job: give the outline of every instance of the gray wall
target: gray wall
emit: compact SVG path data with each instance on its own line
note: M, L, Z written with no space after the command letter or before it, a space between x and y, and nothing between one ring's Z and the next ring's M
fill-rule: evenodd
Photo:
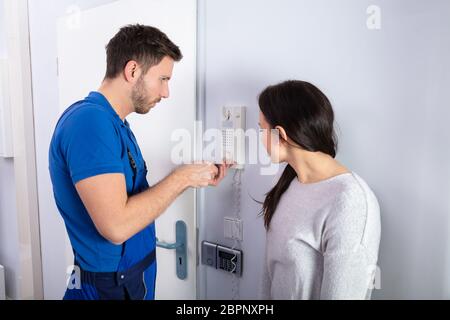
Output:
M4 5L4 0L0 0L0 57L6 57L7 52L6 49L6 32L4 24L4 16L5 14L3 9Z
M382 212L382 236L380 252L381 288L374 293L373 298L450 298L448 233L450 205L450 149L448 145L450 111L449 107L450 67L450 2L446 0L380 0L376 1L356 0L327 1L323 0L270 0L264 1L208 0L202 24L205 31L205 78L207 127L218 126L220 106L227 104L248 106L247 128L256 128L258 115L257 94L267 85L291 78L306 80L318 85L333 102L340 130L339 160L366 180L378 197ZM273 184L274 176L260 176L257 164L246 167L243 182L242 214L244 222L244 274L240 284L240 298L255 298L259 282L265 233L260 219L256 217L261 207L248 196L261 200ZM218 190L206 190L201 241L205 239L231 245L223 236L223 217L232 214L230 176ZM227 275L208 268L203 295L210 299L231 298L231 278ZM382 30L368 31L366 8L375 3L382 9Z

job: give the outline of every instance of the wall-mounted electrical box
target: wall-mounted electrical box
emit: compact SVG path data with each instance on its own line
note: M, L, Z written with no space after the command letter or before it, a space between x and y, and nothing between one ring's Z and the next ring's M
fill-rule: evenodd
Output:
M13 157L13 151L12 124L11 111L9 90L8 61L4 58L0 58L0 157L8 158Z
M238 276L242 276L242 268L243 254L241 250L234 249L216 244L211 242L203 241L202 244L202 264L231 273L235 274Z

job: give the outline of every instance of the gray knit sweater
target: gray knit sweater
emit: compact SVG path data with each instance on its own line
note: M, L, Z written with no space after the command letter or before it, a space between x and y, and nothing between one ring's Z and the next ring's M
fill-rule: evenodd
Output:
M377 271L376 267L380 238L380 211L376 197L366 183L356 173L346 173L326 180L310 184L302 184L296 177L291 183L288 189L283 195L273 216L270 228L266 236L266 247L261 294L261 299L370 299L373 280Z

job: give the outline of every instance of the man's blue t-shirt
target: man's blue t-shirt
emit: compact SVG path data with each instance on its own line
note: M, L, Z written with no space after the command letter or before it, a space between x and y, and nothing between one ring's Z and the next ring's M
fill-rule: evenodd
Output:
M136 163L138 170L146 166L135 138L126 120L122 121L104 96L97 92L92 92L85 99L74 104L65 111L59 120L53 135L49 151L49 169L53 186L54 195L57 207L64 220L71 243L76 255L76 260L84 270L96 272L110 272L117 271L122 254L123 246L113 244L100 235L82 202L75 188L75 184L81 180L97 175L109 173L121 173L125 175L128 195L132 192L133 184L133 172L129 162L128 149ZM154 227L150 233L154 236ZM142 257L149 253L143 252Z

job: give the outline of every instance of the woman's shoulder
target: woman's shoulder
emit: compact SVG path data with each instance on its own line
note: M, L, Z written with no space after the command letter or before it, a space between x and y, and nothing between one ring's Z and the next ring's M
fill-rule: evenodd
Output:
M370 239L376 242L379 238L380 228L380 210L377 198L372 190L369 186L358 174L352 172L344 176L336 182L337 186L337 190L328 219L328 226L335 230L340 230L348 236L352 234L356 239L360 239L362 244L367 243Z
M343 178L336 181L337 187L335 200L335 204L340 207L359 207L367 210L371 207L379 208L378 201L374 193L364 179L354 172L350 172L341 177Z

